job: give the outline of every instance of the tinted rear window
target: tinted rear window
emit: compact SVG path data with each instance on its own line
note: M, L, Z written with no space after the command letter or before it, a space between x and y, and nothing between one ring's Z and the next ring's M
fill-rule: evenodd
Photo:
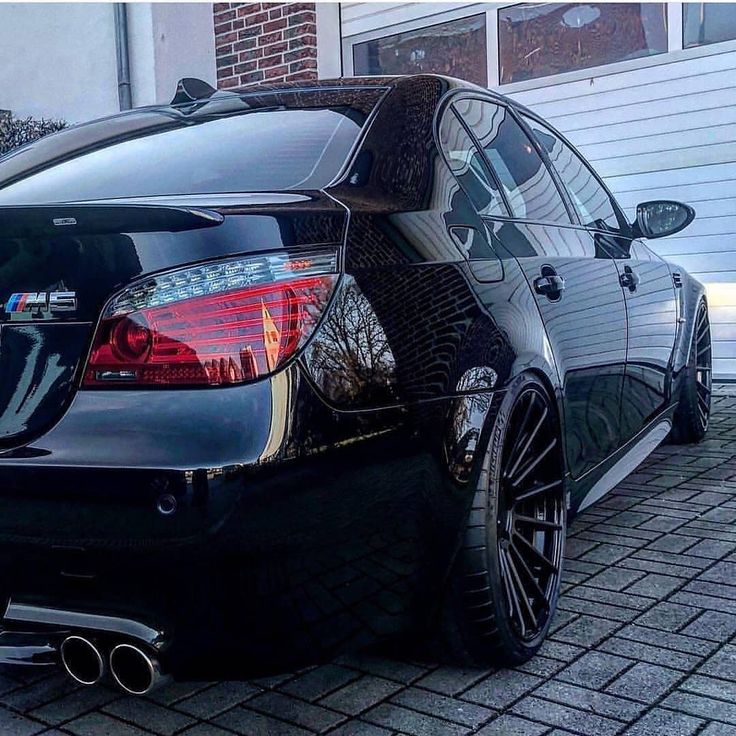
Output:
M70 130L42 140L0 162L0 204L30 204L148 196L314 189L324 187L337 175L358 138L366 113L349 106L260 109L247 109L236 114L205 113L207 105L198 113L186 114L172 108L148 110ZM89 128L99 127L90 144Z

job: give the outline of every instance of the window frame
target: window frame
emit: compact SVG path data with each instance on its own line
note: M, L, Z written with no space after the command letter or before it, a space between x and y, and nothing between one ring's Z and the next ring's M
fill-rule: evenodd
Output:
M724 41L684 49L683 44L683 2L670 2L666 3L668 32L667 37L667 52L656 55L614 62L606 65L575 70L553 75L501 85L499 81L498 56L498 10L518 4L513 2L453 4L445 2L430 5L419 4L381 13L362 14L358 17L346 19L347 11L343 10L343 19L341 23L340 54L344 76L355 76L352 47L356 44L407 31L420 30L440 23L469 17L486 12L487 72L489 88L499 87L507 94L571 83L620 73L670 64L674 62L711 56L736 51L736 40ZM332 39L324 39L328 46L333 43Z
M621 226L621 230L617 233L620 237L631 238L631 226L622 208L601 177L590 163L570 141L545 119L530 110L524 108L519 111L519 116L527 126L528 131L538 148L541 148L548 162L548 166L553 170L559 184L565 191L575 214L575 219L581 227L591 232L598 232L611 235L611 231L586 226L580 219L571 196L567 191L567 187L559 176L545 149L524 118L528 118L548 129L564 143L579 159L607 195Z
M468 88L449 91L440 102L435 116L434 131L435 142L442 155L445 164L457 181L457 179L449 166L439 135L439 127L445 114L453 114L460 122L484 161L486 169L490 172L496 184L507 214L507 216L479 214L483 219L495 221L504 221L551 226L583 228L567 191L560 180L544 149L510 101L492 94ZM469 124L455 108L453 103L465 99L474 99L504 108L521 129L531 143L551 177L568 214L569 222L545 221L514 216L506 193L491 162Z

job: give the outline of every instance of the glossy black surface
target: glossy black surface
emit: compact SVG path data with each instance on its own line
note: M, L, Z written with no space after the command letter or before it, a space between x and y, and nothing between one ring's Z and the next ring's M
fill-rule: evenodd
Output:
M669 266L640 242L592 171L584 175L585 192L565 189L570 166L585 166L562 140L543 138L542 122L504 98L451 79L429 75L402 79L347 80L269 88L236 99L193 105L227 117L229 107L351 108L363 131L340 173L320 191L258 192L152 196L150 180L139 197L129 191L116 204L204 209L224 218L205 227L173 228L162 215L155 229L111 219L110 203L88 199L64 231L0 232L0 301L17 292L75 291L78 304L75 315L2 314L0 352L0 599L132 619L171 635L161 663L180 676L276 670L407 632L420 634L431 622L461 534L488 434L507 383L526 370L538 375L559 407L565 459L565 499L572 512L630 442L657 417L671 415L703 287L680 270L682 287L675 288ZM78 389L99 312L116 291L147 274L228 255L338 244L341 278L322 322L296 360L269 378L228 388ZM68 131L0 162L0 205L12 198L26 171L51 173L59 159L72 164L78 152L111 147L187 116L187 107L137 111ZM163 496L176 498L175 513L158 512ZM47 200L46 189L13 207Z

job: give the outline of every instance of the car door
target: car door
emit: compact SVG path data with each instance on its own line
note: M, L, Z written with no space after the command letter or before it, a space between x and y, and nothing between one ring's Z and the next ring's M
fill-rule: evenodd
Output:
M631 239L629 227L618 205L594 172L576 151L558 134L540 121L526 118L535 136L543 146L566 188L580 220L590 232L598 249L609 252L616 264L620 285L625 299L628 321L626 368L622 400L621 442L627 441L646 425L648 421L666 406L670 397L670 363L677 332L677 305L673 281L668 265L641 241Z
M459 98L453 105L473 133L500 185L510 217L485 215L485 220L501 247L519 263L535 296L564 390L565 451L571 476L578 478L613 453L620 444L620 405L625 366L626 344L626 312L616 267L609 253L600 247L587 230L573 221L570 208L552 175L541 151L510 108L494 100L473 96Z

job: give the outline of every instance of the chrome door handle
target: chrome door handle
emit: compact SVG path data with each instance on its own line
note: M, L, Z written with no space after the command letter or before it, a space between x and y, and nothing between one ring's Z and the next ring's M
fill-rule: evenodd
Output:
M561 276L550 266L543 266L541 270L541 275L534 280L534 288L536 293L545 296L553 301L559 300L565 288L565 279Z

